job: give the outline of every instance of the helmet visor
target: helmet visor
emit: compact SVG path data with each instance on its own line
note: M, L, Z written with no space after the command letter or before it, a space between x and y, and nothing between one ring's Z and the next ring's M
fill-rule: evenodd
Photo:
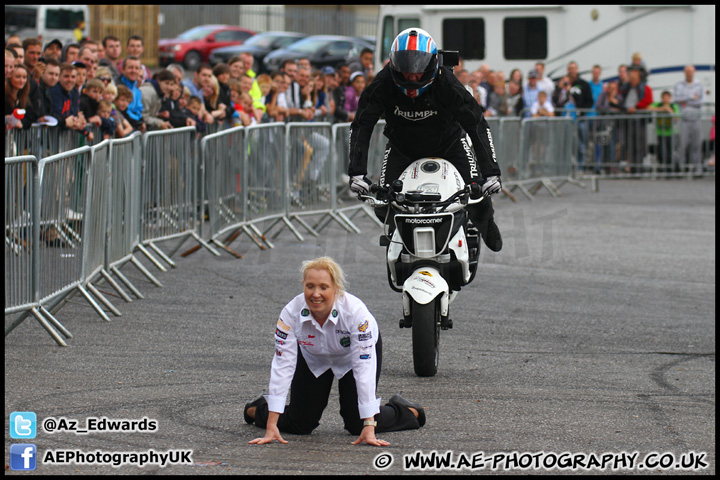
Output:
M430 64L434 54L428 52L404 50L405 51L396 51L390 53L390 59L392 68L400 72L411 73L423 73Z

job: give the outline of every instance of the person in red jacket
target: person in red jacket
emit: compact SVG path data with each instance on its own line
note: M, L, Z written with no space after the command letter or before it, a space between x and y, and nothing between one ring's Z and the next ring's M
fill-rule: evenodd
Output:
M628 83L622 86L621 91L623 102L623 107L628 114L646 114L646 110L653 101L653 94L652 90L646 83L641 81L641 76L642 72L639 67L633 66L628 69L629 79ZM647 150L646 131L646 117L643 118L627 120L625 132L626 140L628 171L631 173L636 173L640 171Z

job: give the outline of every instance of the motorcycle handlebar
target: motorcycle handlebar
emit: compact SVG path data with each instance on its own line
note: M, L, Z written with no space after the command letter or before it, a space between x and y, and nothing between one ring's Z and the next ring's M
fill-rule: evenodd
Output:
M400 205L418 204L417 203L408 201L402 192L396 192L389 186L382 186L374 183L370 187L370 193L375 194L375 197L368 195L358 194L358 199L369 204L374 207L383 206L387 206L390 202L394 202ZM435 203L433 205L442 207L441 211L461 199L465 196L466 200L462 203L471 204L476 204L481 202L491 194L486 192L476 199L470 198L470 194L472 190L471 185L466 185L463 189L457 192L444 201ZM399 199L398 195L403 195ZM377 198L381 196L386 198Z

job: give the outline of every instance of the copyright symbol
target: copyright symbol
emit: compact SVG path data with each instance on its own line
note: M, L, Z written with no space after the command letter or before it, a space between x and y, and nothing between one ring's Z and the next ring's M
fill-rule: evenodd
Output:
M388 453L381 453L374 458L374 467L379 470L386 469L392 465L394 459L392 455Z
M56 420L53 418L46 418L43 422L43 426L44 430L48 433L53 433L57 425Z

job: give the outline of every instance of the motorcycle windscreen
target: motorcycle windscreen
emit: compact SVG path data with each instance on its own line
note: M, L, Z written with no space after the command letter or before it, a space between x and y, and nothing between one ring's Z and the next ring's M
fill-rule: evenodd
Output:
M448 212L439 214L421 215L423 216L399 214L395 215L395 224L405 248L411 255L422 258L428 258L433 257L443 252L454 230L454 215Z

